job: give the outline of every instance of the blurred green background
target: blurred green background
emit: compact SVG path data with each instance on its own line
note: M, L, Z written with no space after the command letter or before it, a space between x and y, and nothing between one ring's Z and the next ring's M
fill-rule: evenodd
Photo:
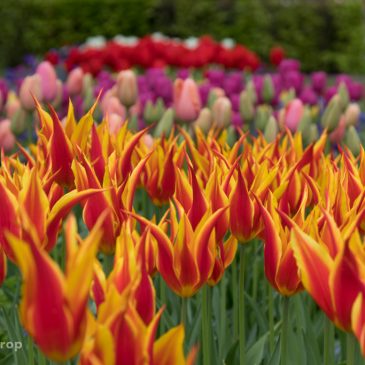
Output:
M101 34L110 39L117 34L142 36L157 31L173 36L185 37L209 34L218 40L231 37L255 51L266 61L268 57L269 49L274 45L284 46L288 56L301 59L303 71L323 69L329 72L346 72L354 74L365 73L365 6L362 0L202 0L4 0L0 0L0 68L16 65L21 62L25 54L31 53L41 55L51 48L83 42L88 37Z

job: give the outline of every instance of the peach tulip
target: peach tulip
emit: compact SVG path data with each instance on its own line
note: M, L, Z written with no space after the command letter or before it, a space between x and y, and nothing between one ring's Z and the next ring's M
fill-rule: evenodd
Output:
M295 132L296 131L301 120L304 112L304 106L301 100L297 99L294 99L288 103L285 109L284 118L284 124L291 132Z
M31 76L27 76L23 81L20 88L19 95L20 101L23 108L29 111L35 110L35 104L33 96L39 101L41 101L43 96L41 84L41 80L40 75L36 74Z
M0 149L4 149L5 151L9 151L14 147L15 143L15 138L11 130L11 123L9 119L6 119L0 122Z
M77 95L81 93L83 88L83 82L84 74L83 70L79 67L77 68L76 68L70 72L67 79L66 84L67 89L70 95Z
M117 81L117 94L121 103L127 108L129 108L136 103L138 95L138 90L137 81L135 73L131 70L122 71L118 74Z
M35 73L40 76L42 94L45 101L50 102L56 97L57 93L57 76L54 68L52 64L47 61L44 61L39 64Z
M200 113L201 107L201 101L197 86L194 80L189 78L185 80L177 79L174 84L174 108L177 118L185 122L191 122L197 119Z

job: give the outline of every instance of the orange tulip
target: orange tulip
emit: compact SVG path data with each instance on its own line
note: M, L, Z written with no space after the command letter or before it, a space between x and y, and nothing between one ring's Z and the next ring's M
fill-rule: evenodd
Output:
M70 218L66 223L67 249L67 256L66 273L64 274L45 251L40 248L40 243L32 240L26 242L9 233L5 234L18 263L23 279L22 299L20 306L20 318L23 326L33 338L42 351L51 359L57 361L65 361L76 355L80 350L84 339L88 314L87 305L89 289L92 277L93 262L101 235L99 222L86 239L78 247L76 236L76 223L75 218ZM37 235L35 228L31 227L31 237L36 241Z

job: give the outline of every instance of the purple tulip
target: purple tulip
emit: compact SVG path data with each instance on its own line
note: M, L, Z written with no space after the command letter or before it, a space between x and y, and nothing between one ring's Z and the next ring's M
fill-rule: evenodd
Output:
M281 62L278 69L280 74L285 74L291 71L294 71L299 72L300 70L300 63L298 60L294 59L285 59L281 61Z
M232 115L232 125L235 127L242 127L243 123L243 121L239 112L233 112Z
M361 83L357 82L352 82L348 87L349 94L352 101L360 101L362 98L364 94L364 87Z
M318 101L316 93L314 92L312 88L309 87L305 87L302 91L300 95L300 98L304 104L314 105L317 104Z
M208 70L206 75L207 77L207 78L214 87L222 87L224 82L225 76L225 75L224 71L220 70L210 69L212 70Z
M317 72L316 72L311 75L311 82L313 90L319 94L322 94L325 89L327 81L327 76L325 72L321 71Z
M299 95L303 86L304 78L304 77L300 72L296 71L290 71L283 75L282 74L283 80L283 84L285 88L286 89L288 90L293 87L297 95Z
M327 104L337 92L337 88L336 86L332 86L330 87L326 90L324 97L326 102Z
M7 101L8 93L8 87L6 81L2 79L0 79L0 95L1 99L0 100L2 101L3 105L5 105Z
M190 77L190 73L188 69L179 69L176 75L177 78L181 78L181 79L185 80Z
M238 112L239 111L240 95L241 94L232 94L230 97L232 105L232 109L234 112Z
M209 82L204 82L198 86L200 96L202 103L202 104L204 107L207 103L208 98L209 94L210 91L212 87Z

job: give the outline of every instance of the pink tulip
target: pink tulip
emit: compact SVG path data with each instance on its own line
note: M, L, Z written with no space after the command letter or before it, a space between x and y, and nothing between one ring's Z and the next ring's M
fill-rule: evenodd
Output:
M107 121L109 129L110 134L117 134L122 126L123 122L124 124L124 119L122 119L120 115L113 113L107 115Z
M9 119L6 119L0 122L0 149L4 149L5 151L9 151L14 147L15 143L15 138L11 130L11 123Z
M12 98L8 98L7 105L6 103L5 109L6 115L8 119L11 119L17 111L21 108L21 104L18 98L14 97Z
M329 138L332 144L339 144L342 140L344 137L346 129L346 120L345 116L341 116L340 120L336 128L329 134Z
M57 108L61 105L63 98L63 84L61 80L57 79L56 82L56 94L52 104Z
M142 138L142 140L148 149L149 150L151 150L153 147L154 143L154 139L150 134L146 133Z
M227 127L230 125L232 116L232 106L231 102L229 98L222 96L224 97L219 97L214 103L212 108L213 114L213 120L219 128L222 127Z
M301 100L299 99L294 99L288 103L285 109L284 120L284 124L291 132L295 132L296 131L301 120L304 112L304 106Z
M345 117L346 125L349 126L351 125L356 126L358 123L360 117L361 111L361 110L358 104L356 103L350 103L347 108L345 112Z
M49 102L53 100L56 96L57 92L57 76L54 68L52 64L47 61L43 61L37 66L36 72L39 76L41 81L41 88L43 97L45 101Z
M29 111L35 110L35 105L34 101L33 96L39 101L43 100L43 96L41 86L41 80L39 74L34 74L34 75L26 77L23 81L20 88L19 95L20 101L23 108Z
M83 83L84 73L82 69L83 68L77 67L70 72L67 79L66 84L67 89L70 95L76 95L81 94L81 93L83 89Z
M189 78L185 80L180 79L176 79L174 86L174 108L176 117L181 120L185 122L191 122L197 119L200 113L201 107L201 101L198 89L196 84L194 80Z
M106 98L106 101L104 97L101 107L102 111L104 115L109 115L113 114L120 115L118 116L124 120L125 120L126 116L126 112L125 108L120 102L118 98L114 96L113 96Z
M122 71L118 74L117 81L117 94L122 104L127 108L129 108L136 103L138 96L138 90L137 81L135 73L131 70Z

